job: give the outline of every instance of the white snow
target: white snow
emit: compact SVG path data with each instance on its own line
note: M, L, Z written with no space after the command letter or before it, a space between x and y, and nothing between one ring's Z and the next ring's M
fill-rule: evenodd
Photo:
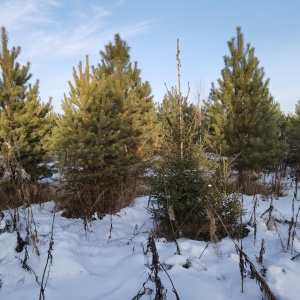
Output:
M0 223L0 230L1 230L5 229L6 225L6 223L4 219L0 219L1 220Z
M137 198L132 207L125 208L113 216L105 216L102 220L98 218L90 223L86 232L81 219L67 219L61 216L61 212L57 212L55 217L52 255L53 259L45 291L45 300L95 300L102 299L109 300L132 299L144 285L150 271L148 267L152 262L152 253L145 254L149 233L154 226L146 209L148 197ZM239 266L239 258L234 243L227 237L216 244L180 238L178 242L182 255L176 255L176 246L174 242L168 242L162 237L155 240L159 258L168 275L162 269L158 274L167 292L167 299L176 299L168 274L169 275L180 298L184 300L202 299L217 300L239 299L244 300L262 299L263 296L255 280L246 274L244 281L244 293L241 292L241 280ZM294 188L289 180L285 196L273 201L274 210L271 215L278 220L267 227L268 213L261 215L270 207L270 199L264 200L259 196L256 210L257 224L257 236L254 240L254 228L249 226L250 234L242 240L243 249L259 272L263 268L256 261L260 251L262 239L266 240L262 266L268 270L264 278L277 298L283 300L293 300L300 299L300 259L290 260L300 252L300 242L299 223L296 227L296 233L293 243L293 249L286 250L289 225L277 221L290 220L292 215L292 203ZM15 252L16 242L16 232L6 232L0 235L0 299L11 300L39 299L40 287L34 274L22 268L21 260L24 260L25 251L19 253ZM47 258L51 233L54 203L50 202L42 206L36 205L32 207L39 237L37 245L41 255L36 256L32 242L28 247L28 264L41 282ZM244 196L244 206L245 210L244 221L249 221L252 213L254 200L252 196ZM144 294L140 299L155 299L155 284L149 280L144 287L154 290L151 295ZM20 208L21 222L25 222L25 210ZM299 200L295 202L295 216L300 204ZM21 237L25 238L26 233L23 229ZM234 240L239 246L242 241ZM9 212L5 212L7 218Z

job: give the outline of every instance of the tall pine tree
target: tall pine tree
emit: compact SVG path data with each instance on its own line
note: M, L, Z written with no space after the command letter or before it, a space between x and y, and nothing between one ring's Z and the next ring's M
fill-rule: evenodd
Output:
M97 67L89 66L88 57L84 68L80 62L78 69L73 71L74 83L69 82L71 92L64 99L62 106L64 113L58 121L58 126L55 130L55 141L56 151L62 172L65 176L69 199L69 212L74 215L81 215L90 216L93 211L103 213L112 212L129 203L134 191L136 177L144 171L145 161L148 157L151 149L154 108L149 82L143 83L140 77L140 71L135 63L133 68L130 62L129 48L125 42L121 40L120 35L115 35L115 46L111 42L105 47L106 51L100 53L103 59Z
M101 205L101 212L106 212L113 207L113 203L110 204L112 193L117 190L116 186L124 175L125 171L122 160L126 160L126 151L120 136L120 126L117 114L116 108L122 100L115 91L119 84L104 76L100 79L92 72L87 57L85 67L80 63L76 72L75 67L73 71L74 83L69 82L70 88L69 96L65 95L62 107L64 113L57 122L57 126L54 131L55 149L62 173L66 180L66 188L70 202L68 203L69 213L78 216L89 216L91 207L97 210ZM108 200L104 201L104 197Z
M100 78L104 75L107 77L113 77L117 78L119 83L118 90L119 95L123 100L118 106L119 117L122 123L121 128L121 135L126 141L124 145L126 148L128 157L130 157L131 164L135 164L137 171L140 166L144 166L145 159L152 157L153 151L153 143L155 139L156 125L156 114L150 85L148 81L143 82L141 76L141 72L136 61L133 64L130 59L130 48L125 41L122 40L119 34L115 34L114 39L114 43L110 43L106 45L104 50L100 51L101 61L97 68L98 78Z
M14 184L22 176L35 180L48 173L47 169L41 163L47 154L49 147L47 140L53 126L53 122L52 107L50 101L46 103L42 103L39 98L38 89L38 80L32 87L29 81L32 76L29 72L30 66L30 62L23 66L16 61L21 51L21 47L13 47L10 51L8 48L8 38L6 30L2 26L1 33L1 38L0 67L1 71L0 84L0 136L1 170L2 175L8 181Z
M239 173L239 178L242 182L244 170L260 170L266 167L277 163L283 154L284 142L279 139L280 135L280 124L282 116L279 106L273 99L268 89L269 79L264 80L265 73L263 68L259 67L259 61L254 52L254 48L244 42L244 37L240 27L238 27L236 38L232 38L228 43L230 55L224 56L224 60L225 66L221 73L223 78L218 79L218 87L212 86L211 92L209 100L206 104L206 109L210 124L207 139L210 147L216 152L226 156L235 157L236 166Z

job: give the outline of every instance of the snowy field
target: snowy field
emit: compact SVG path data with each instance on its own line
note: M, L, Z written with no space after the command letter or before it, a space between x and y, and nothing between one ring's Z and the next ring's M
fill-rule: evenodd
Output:
M113 216L106 216L101 220L92 221L86 230L81 219L67 219L61 216L61 212L56 212L54 222L53 237L52 264L47 266L43 283L45 287L44 295L46 300L92 300L105 299L109 300L132 299L141 291L146 291L139 299L155 299L155 285L148 278L152 261L152 253L145 254L149 233L154 225L146 209L148 197L137 198L132 207L125 208ZM241 292L241 278L239 266L239 256L232 240L226 238L215 244L185 239L177 240L182 254L177 256L175 242L168 242L163 238L155 239L160 262L167 271L161 270L158 274L167 292L167 299L177 299L172 289L172 282L180 299L188 300L199 299L219 300L238 299L262 299L263 295L255 279L251 279L250 269L247 265L244 280L244 293ZM285 300L300 299L300 259L296 258L300 250L300 231L298 222L295 228L296 234L290 240L290 249L287 249L289 224L292 216L292 205L295 188L287 179L284 197L272 201L274 206L269 223L269 213L262 214L270 207L270 200L257 195L256 220L256 240L254 234L254 226L248 226L250 233L242 242L243 250L251 260L257 271L264 274L264 279L277 299ZM16 232L0 234L0 300L31 300L40 298L40 288L47 259L52 226L54 203L49 202L43 205L34 205L32 209L38 235L37 245L40 255L36 254L32 242L27 246L29 271L21 267L25 257L25 249L19 253L15 252L17 237ZM254 196L244 196L244 222L250 221L252 214L252 224L254 224L253 211ZM20 208L20 222L25 228L29 210ZM265 251L261 265L257 261L260 253L262 239L265 239ZM300 203L296 198L294 205L294 219L298 210ZM23 228L21 235L25 239L26 233ZM241 241L233 241L241 247ZM7 218L9 212L4 212Z

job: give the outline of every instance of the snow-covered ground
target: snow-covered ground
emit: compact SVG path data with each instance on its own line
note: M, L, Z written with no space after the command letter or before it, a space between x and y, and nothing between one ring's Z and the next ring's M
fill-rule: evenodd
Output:
M79 219L67 219L61 216L61 212L55 213L52 258L52 264L45 274L44 282L48 278L44 294L47 300L64 300L133 299L144 286L147 292L140 299L155 299L155 284L147 279L152 259L152 253L145 254L149 233L154 225L146 209L148 197L137 198L132 207L128 207L113 216L106 216L101 220L92 221L84 231L83 221ZM215 244L185 239L177 240L182 254L177 256L175 242L167 242L163 237L155 240L160 262L168 270L159 272L159 276L167 292L167 299L177 299L172 289L172 282L181 300L203 299L227 299L262 299L263 296L256 281L246 272L244 280L244 292L241 294L241 280L239 266L239 257L234 244L228 237ZM251 260L257 271L266 270L264 278L277 299L285 300L300 299L300 259L290 260L300 252L300 237L298 223L293 243L293 250L286 250L289 224L278 221L290 220L292 215L292 203L294 188L287 182L289 189L285 190L285 196L273 201L274 208L271 215L278 220L266 224L269 214L262 215L270 206L270 199L264 200L259 196L256 210L257 224L256 241L254 237L254 228L249 226L250 234L242 240L243 250ZM39 299L40 288L48 254L53 216L54 203L50 202L42 206L34 205L32 210L38 233L37 245L40 255L35 254L33 245L28 245L28 257L27 264L32 271L21 268L25 255L25 249L20 253L15 252L17 237L16 232L0 234L0 299L8 300ZM253 196L244 196L244 206L245 210L244 221L249 221L253 210ZM257 263L263 238L265 242L265 251L262 265ZM26 224L25 214L29 212L20 208L20 223ZM300 204L300 201L295 201L295 216ZM27 235L22 230L22 238ZM240 245L241 241L234 240ZM152 294L146 294L152 290ZM246 270L250 271L249 265Z

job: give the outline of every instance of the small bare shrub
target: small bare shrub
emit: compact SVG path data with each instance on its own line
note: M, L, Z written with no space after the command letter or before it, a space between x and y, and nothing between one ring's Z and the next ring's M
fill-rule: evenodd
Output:
M153 289L147 288L146 287L147 282L153 282L155 286L155 295L154 299L159 300L163 300L167 299L167 291L164 287L159 276L159 271L164 271L168 277L172 286L172 290L175 295L176 300L180 300L179 296L175 287L165 267L160 263L159 259L159 255L156 246L154 238L153 231L149 234L146 251L145 249L144 254L146 257L149 252L152 253L152 263L147 265L150 272L147 279L143 284L141 289L138 292L131 300L136 300L140 299L143 295L147 294L151 295L153 293Z
M77 217L85 219L88 223L92 218L92 216L96 211L100 217L106 214L113 214L125 207L131 205L133 200L138 197L146 194L149 190L146 182L141 177L137 180L129 178L125 182L121 182L112 186L105 185L97 187L98 185L78 183L75 188L73 184L71 191L68 183L62 182L58 187L59 193L57 197L57 201L62 209L64 210L63 216L70 218Z

